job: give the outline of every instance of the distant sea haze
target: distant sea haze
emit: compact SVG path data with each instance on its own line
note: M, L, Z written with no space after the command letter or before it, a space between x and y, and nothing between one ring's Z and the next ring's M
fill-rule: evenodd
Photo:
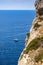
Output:
M34 18L36 13L34 12L36 11L30 10L0 10L0 65L17 65L19 57L22 51L25 46L25 43L26 33L29 32L30 28L31 28L32 22ZM20 41L16 42L14 41L14 39L18 39Z

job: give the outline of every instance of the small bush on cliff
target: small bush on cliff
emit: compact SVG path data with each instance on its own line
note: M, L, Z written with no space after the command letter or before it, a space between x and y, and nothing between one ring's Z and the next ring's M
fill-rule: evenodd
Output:
M27 33L26 35L28 39L30 35L30 34L31 33Z
M43 52L40 52L38 56L35 57L35 61L37 62L42 60L43 58Z
M25 49L23 53L26 54L30 51L28 50L34 50L32 49L36 50L41 44L38 42L43 42L43 37L39 38L32 40L26 48L26 51Z
M38 41L35 39L31 41L30 44L29 44L24 52L26 54L30 51L28 50L36 49L38 46Z
M40 39L43 43L43 37L42 37Z

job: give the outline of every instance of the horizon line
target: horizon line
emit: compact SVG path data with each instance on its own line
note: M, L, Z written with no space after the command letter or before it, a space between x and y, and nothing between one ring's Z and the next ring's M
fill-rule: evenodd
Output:
M0 9L1 10L14 10L12 9ZM28 10L26 9L16 9L19 10ZM27 9L30 10L36 10L34 9Z

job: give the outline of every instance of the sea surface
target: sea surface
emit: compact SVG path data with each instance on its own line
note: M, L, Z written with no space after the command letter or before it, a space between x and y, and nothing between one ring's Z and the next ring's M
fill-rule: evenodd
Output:
M32 22L34 18L36 13L34 12L36 11L30 10L0 10L0 65L17 65L19 57L21 53L25 46L25 43L26 33L29 32L30 28L31 28ZM18 42L15 41L15 39L18 39Z

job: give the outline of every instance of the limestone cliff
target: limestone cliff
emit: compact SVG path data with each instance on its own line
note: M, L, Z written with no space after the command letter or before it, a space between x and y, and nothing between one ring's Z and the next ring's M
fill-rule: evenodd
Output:
M30 30L30 33L27 33L26 38L26 42L25 47L23 51L20 56L19 60L18 61L18 65L43 65L43 0L36 0L35 2L36 12L36 16L34 20L33 21L32 26Z

